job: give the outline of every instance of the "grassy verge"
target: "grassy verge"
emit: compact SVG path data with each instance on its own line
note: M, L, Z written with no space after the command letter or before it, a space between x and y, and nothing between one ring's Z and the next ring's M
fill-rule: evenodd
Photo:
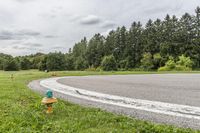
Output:
M62 132L82 132L86 133L93 132L97 132L101 133L105 132L134 133L134 132L149 133L161 133L159 132L171 133L184 132L184 133L199 132L189 129L183 129L165 125L155 124L148 122L134 119L123 116L117 115L103 111L99 109L87 108L67 102L60 100L54 107L54 113L49 115L44 112L45 108L40 103L42 96L38 95L27 88L28 82L32 80L41 78L50 77L52 73L46 73L33 70L29 71L11 72L6 72L0 71L0 132L11 132L16 133L29 132L27 133L36 132L53 132L57 133ZM57 76L95 75L122 74L143 74L158 73L156 72L129 72L122 72L56 72ZM11 74L14 74L14 80L9 79ZM166 73L164 72L158 72L161 73Z

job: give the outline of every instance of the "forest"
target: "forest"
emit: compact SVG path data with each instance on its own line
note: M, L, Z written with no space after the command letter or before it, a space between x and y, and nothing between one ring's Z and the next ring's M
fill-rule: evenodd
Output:
M193 15L186 13L179 17L167 15L163 20L159 19L153 20L149 19L147 23L143 26L141 22L133 22L129 28L123 26L109 32L108 36L104 36L99 33L95 34L92 38L88 40L84 37L71 48L66 53L56 52L51 52L47 54L39 53L23 56L14 57L0 52L0 70L10 71L11 70L23 70L32 69L47 70L51 71L56 70L103 70L107 71L122 70L158 70L162 71L175 70L191 70L200 68L200 7L197 7Z

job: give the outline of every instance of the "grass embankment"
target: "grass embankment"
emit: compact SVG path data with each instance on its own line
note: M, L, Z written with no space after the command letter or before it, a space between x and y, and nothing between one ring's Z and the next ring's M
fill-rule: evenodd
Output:
M195 132L199 132L189 129L183 129L165 125L155 124L148 122L134 119L123 116L117 115L103 111L99 109L87 108L67 102L61 100L56 104L54 106L54 113L49 115L44 112L45 107L40 104L42 96L38 95L27 88L28 82L32 80L41 78L50 77L52 73L37 72L39 71L31 70L33 71L10 72L6 72L0 71L0 132L4 133L6 132L21 133L25 132L29 133L34 132L57 132L55 133L64 132L83 132L87 133L92 132L117 132L122 133L132 132L130 133L139 132L144 133L146 132L151 133L151 132L155 133L166 132L164 133L180 132L184 132L188 133ZM105 74L140 74L157 73L155 72L57 72L58 76L92 75ZM13 81L9 78L12 73L14 74L14 79Z

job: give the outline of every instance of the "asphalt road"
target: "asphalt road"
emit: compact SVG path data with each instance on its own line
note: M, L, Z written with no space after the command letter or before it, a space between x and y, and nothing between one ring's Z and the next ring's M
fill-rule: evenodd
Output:
M165 102L170 103L180 104L200 107L200 74L156 74L152 75L131 75L109 76L95 76L79 77L75 77L60 79L57 81L59 82L66 85L88 90L93 91L109 94L128 97L148 100Z
M33 81L29 83L29 87L33 90L44 94L47 89L52 88L56 97L75 103L85 106L89 106L103 109L112 112L126 115L140 119L147 120L158 123L170 124L186 128L200 129L200 74L155 74L151 75L127 75L105 76L81 76L40 80ZM112 101L113 96L118 96L133 99L133 102L127 103L127 101L122 101L118 100ZM101 96L102 93L107 95L102 97ZM95 93L89 93L92 92L97 92L97 96ZM85 89L82 91L78 89L80 89ZM118 106L120 104L123 106ZM83 91L86 90L89 92Z

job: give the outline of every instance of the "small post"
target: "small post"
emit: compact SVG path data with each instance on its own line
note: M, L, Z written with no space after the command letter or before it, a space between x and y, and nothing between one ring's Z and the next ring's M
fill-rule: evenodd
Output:
M14 79L14 75L12 74L11 73L10 77L13 82Z

